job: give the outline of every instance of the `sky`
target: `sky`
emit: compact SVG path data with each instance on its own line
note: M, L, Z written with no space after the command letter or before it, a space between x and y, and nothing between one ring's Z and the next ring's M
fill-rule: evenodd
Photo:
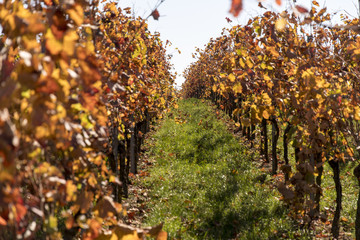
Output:
M197 47L203 49L212 37L215 38L221 35L223 27L229 28L234 25L242 24L246 24L249 18L262 14L264 10L258 8L258 0L243 0L243 10L237 18L233 17L229 12L231 0L165 0L158 9L161 18L157 21L150 17L148 23L150 32L159 32L163 41L169 40L172 44L167 53L173 55L172 62L174 69L178 74L176 80L178 87L185 81L181 75L184 70L191 62L196 61L191 57ZM318 0L320 7L326 6L329 12L339 12L332 20L333 25L338 23L340 14L349 14L354 17L358 17L358 0ZM117 5L122 8L131 7L135 15L145 18L149 15L159 0L120 0ZM274 0L265 0L261 3L270 10L277 12L281 12L286 9L291 10L292 8L289 0L282 0L282 5L278 6ZM296 4L310 9L312 0L297 0ZM234 22L228 23L226 19L228 17ZM181 53L180 55L175 48L180 49Z

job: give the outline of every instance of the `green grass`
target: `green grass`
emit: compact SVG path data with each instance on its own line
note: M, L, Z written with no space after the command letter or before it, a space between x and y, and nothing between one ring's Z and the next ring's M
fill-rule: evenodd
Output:
M160 222L164 222L164 230L168 232L170 239L231 239L237 237L241 239L279 239L283 238L298 239L310 239L306 233L295 229L293 223L287 216L287 210L278 199L280 196L276 189L270 189L269 178L252 163L255 154L248 150L246 146L233 137L227 130L223 122L216 118L225 118L224 114L217 117L212 107L207 102L191 99L179 101L179 108L172 111L164 120L154 135L149 139L147 144L151 144L150 157L156 160L156 164L150 169L150 176L146 177L143 184L150 189L151 202L147 203L149 211L145 224L154 225Z

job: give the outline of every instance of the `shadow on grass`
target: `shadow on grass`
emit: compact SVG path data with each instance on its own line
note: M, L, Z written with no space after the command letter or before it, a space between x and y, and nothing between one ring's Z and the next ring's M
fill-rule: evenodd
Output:
M281 232L280 226L273 234L270 225L276 219L283 218L286 213L285 207L278 205L272 206L267 194L260 188L255 186L257 182L254 176L245 175L241 176L228 174L225 182L223 182L222 187L216 189L208 188L205 197L207 202L212 202L210 209L206 209L208 213L200 217L202 221L195 230L196 234L202 239L233 239L237 237L240 239L263 239L260 232L266 232L265 239L278 239ZM227 169L231 169L235 166L228 166Z

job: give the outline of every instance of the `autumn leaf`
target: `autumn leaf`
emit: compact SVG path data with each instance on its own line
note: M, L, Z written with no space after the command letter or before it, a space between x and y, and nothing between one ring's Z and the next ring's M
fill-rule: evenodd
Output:
M263 118L265 119L269 119L270 117L270 115L267 110L264 110L262 113Z
M53 33L49 28L45 36L46 41L45 46L46 44L46 48L52 55L56 55L59 54L63 47L62 43L57 39L56 38Z
M276 30L281 32L285 30L287 24L287 20L285 18L281 17L277 20L276 20L275 24L275 28Z
M156 240L167 240L168 239L168 235L167 232L163 231L162 231L156 236Z
M84 14L82 6L79 4L74 4L72 8L67 10L67 12L72 20L74 21L77 26L80 26L83 22L84 18Z
M45 4L48 6L52 6L53 5L53 1L51 0L44 0Z
M242 93L242 87L240 83L236 83L233 87L233 91L236 93Z
M231 7L232 8L228 11L235 17L237 17L241 11L242 9L242 0L232 0Z
M7 223L5 219L0 216L0 225L6 226Z
M158 20L160 16L159 12L156 8L151 14L151 16L155 19L153 20Z
M55 13L52 15L51 22L52 23L50 27L51 30L56 39L59 40L62 38L68 28L67 21L65 15L63 11L59 9L57 9Z
M282 3L282 1L280 0L276 0L276 4L280 6Z
M235 75L231 73L230 75L229 73L228 79L232 82L234 82L236 79Z
M312 1L312 4L318 7L319 7L319 3L316 1Z
M15 210L16 208L15 212L16 220L18 223L23 219L27 212L27 208L25 207L23 203L16 203L15 206Z
M295 5L295 7L294 7L298 13L302 14L309 13L308 9L306 9L306 8L299 5Z
M119 212L122 210L118 208L121 206L117 206L115 202L110 197L106 196L104 198L99 201L94 209L96 215L102 218L104 218L114 216Z
M277 187L280 193L283 195L285 201L286 200L290 200L294 198L295 196L294 192L292 190L288 189L284 183L279 183L278 187Z

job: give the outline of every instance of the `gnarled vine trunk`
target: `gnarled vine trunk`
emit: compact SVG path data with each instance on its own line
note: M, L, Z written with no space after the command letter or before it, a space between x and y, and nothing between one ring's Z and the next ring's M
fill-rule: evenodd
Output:
M290 168L288 154L288 142L289 142L288 138L288 134L291 129L291 124L288 124L284 131L283 138L284 156L285 165L287 168L284 172L285 176L285 181L288 181L289 179L289 170L288 168Z
M355 222L355 230L356 240L360 240L360 189L359 191L357 203L356 219ZM359 186L360 188L360 163L354 170L354 174L358 181Z
M331 231L334 239L338 239L339 235L340 223L340 215L342 207L342 188L340 180L340 169L339 162L336 160L333 160L329 161L329 164L333 170L333 177L335 185L336 193L336 208L332 225L332 227Z
M273 117L272 119L271 117L272 127L272 173L273 175L277 174L278 167L277 150L277 144L279 137L279 128L275 117Z
M268 149L268 144L267 127L267 121L266 119L262 119L261 126L261 130L262 128L261 132L263 144L263 153L265 157L265 161L268 162L269 162Z

